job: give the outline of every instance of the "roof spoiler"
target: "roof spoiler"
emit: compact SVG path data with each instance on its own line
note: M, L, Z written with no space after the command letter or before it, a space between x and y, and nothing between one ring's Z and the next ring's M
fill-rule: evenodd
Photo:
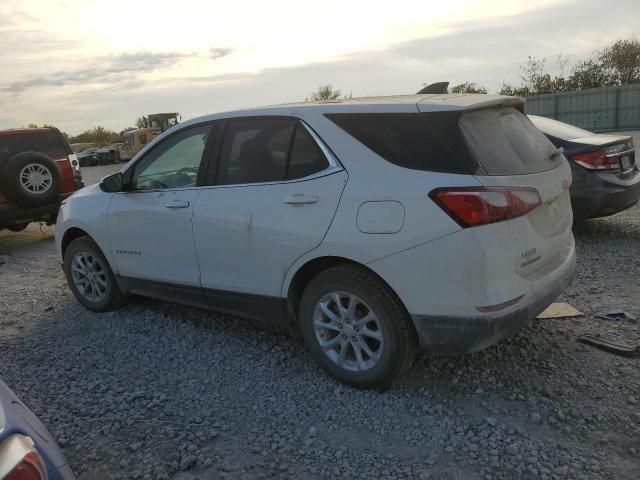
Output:
M493 98L488 100L476 102L472 104L466 106L465 110L472 110L485 108L500 107L513 107L520 111L520 112L524 113L524 107L525 101L523 98L517 97L499 96L501 97ZM487 96L485 95L477 95L480 96Z
M416 93L418 94L448 94L448 88L449 82L437 82L426 86Z

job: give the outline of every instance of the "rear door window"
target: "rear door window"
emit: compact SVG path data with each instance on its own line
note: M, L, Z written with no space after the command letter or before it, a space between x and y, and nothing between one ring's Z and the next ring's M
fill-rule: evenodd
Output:
M217 181L217 185L229 185L281 181L285 180L287 159L296 120L281 118L248 118L231 120L228 124L225 133L221 151Z
M512 107L473 110L465 113L461 116L459 124L468 145L488 175L516 175L537 173L553 169L562 162L562 155L555 154L557 150L544 134L538 130L526 116Z
M35 133L0 136L0 160L6 160L19 153L30 151L42 153L52 158L61 158L67 155L67 150L65 145L59 135L52 130L47 132L39 132Z
M327 169L330 165L319 146L303 124L294 118L241 118L230 120L227 125L222 144L216 181L216 185L233 185L284 181L304 178Z

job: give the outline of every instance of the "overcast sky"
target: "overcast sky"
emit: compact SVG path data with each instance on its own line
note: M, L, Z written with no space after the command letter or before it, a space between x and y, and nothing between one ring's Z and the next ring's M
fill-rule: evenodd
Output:
M0 128L25 126L30 123L53 124L74 135L97 124L117 130L133 125L138 115L175 110L187 118L223 110L302 100L321 84L329 83L356 96L413 93L425 83L447 80L453 83L472 80L495 92L503 82L518 83L519 65L530 56L547 57L552 67L557 53L576 61L620 38L640 37L640 0L520 0L374 1L239 0L228 2L189 0L120 0L100 1L80 0L0 0Z

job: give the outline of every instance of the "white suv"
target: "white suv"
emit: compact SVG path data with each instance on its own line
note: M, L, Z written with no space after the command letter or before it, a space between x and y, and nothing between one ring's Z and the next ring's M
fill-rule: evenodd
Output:
M250 317L300 333L316 361L335 378L358 387L386 387L413 363L418 347L433 353L464 353L486 348L518 330L554 300L570 282L576 265L569 191L572 173L565 158L523 114L521 99L486 95L422 95L295 104L217 114L187 121L158 136L119 172L69 198L60 209L55 238L70 287L80 303L94 312L120 307L128 294L139 294Z

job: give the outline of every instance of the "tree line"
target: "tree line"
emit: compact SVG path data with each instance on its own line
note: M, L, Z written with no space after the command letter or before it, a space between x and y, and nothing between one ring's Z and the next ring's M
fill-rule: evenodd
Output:
M520 84L514 85L504 82L497 94L513 96L530 96L549 93L640 83L640 40L634 39L618 40L609 46L594 52L589 58L570 64L569 58L560 54L554 60L556 73L550 73L550 59L529 56L527 61L520 66ZM470 80L453 86L448 90L452 93L463 93L484 94L488 93L488 89ZM328 84L320 87L311 94L311 100L333 100L341 97L341 91Z
M504 83L498 93L502 95L529 96L543 94L640 83L640 41L635 39L618 40L611 45L593 53L590 58L583 59L571 65L568 58L560 54L555 57L556 73L550 73L549 68L550 61L546 58L538 58L529 56L527 61L520 66L520 84L516 85ZM450 90L455 93L486 93L486 89L470 82L466 82L455 86Z
M82 143L93 144L100 147L103 146L122 142L123 134L128 131L135 130L135 127L129 127L119 132L114 131L101 126L97 126L87 130L78 135L70 135L66 132L60 131L70 144ZM40 128L36 123L30 123L26 128ZM42 128L56 128L53 125L43 124Z

